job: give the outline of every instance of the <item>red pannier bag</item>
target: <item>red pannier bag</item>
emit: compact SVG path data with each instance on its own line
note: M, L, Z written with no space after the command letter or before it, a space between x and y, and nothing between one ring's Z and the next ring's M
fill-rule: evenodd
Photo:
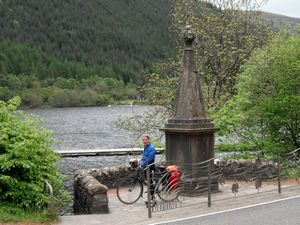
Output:
M171 165L166 168L169 172L170 170L169 183L169 189L173 190L179 188L180 186L180 179L182 174L178 169L176 165Z

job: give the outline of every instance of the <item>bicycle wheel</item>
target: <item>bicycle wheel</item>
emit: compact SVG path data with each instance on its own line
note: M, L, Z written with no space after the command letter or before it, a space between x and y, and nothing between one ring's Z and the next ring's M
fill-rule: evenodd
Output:
M181 190L180 186L178 185L175 186L167 180L169 180L170 173L169 172L165 174L159 179L159 180L156 185L156 192L159 198L163 201L169 202L174 200L177 199Z
M125 204L132 204L138 201L139 199L142 195L143 191L143 187L142 183L138 180L136 180L133 178L129 179L127 179L121 180L118 186L117 187L117 196L120 201Z

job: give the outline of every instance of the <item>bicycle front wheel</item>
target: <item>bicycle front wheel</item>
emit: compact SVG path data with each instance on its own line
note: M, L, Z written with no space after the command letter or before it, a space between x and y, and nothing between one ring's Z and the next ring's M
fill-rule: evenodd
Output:
M121 180L118 186L117 187L117 196L120 201L125 204L132 204L138 201L141 196L142 196L143 190L143 186L141 182L133 178L131 179L127 179Z

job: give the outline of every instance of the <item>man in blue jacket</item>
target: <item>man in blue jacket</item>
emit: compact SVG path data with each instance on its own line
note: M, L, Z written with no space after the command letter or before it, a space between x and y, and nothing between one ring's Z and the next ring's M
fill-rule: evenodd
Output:
M144 149L143 156L141 160L141 167L144 169L149 165L155 162L155 157L156 151L154 146L150 142L150 137L148 135L144 135L142 138L143 143L144 145Z
M154 200L154 190L155 188L153 182L153 174L155 170L155 164L154 166L155 159L156 149L150 141L150 137L148 135L144 135L142 138L143 143L144 145L144 149L143 156L140 162L141 164L141 166L144 170L149 164L150 166L150 188L151 200Z

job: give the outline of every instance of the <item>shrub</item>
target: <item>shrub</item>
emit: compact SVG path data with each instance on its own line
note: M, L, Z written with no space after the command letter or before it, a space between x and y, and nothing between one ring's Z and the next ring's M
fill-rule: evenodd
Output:
M96 105L97 99L97 93L93 90L88 88L86 89L85 90L81 92L80 99L81 106L92 106Z
M38 107L40 107L44 102L43 97L39 92L35 90L36 91L24 91L22 94L22 99L23 105L28 106L33 108Z
M63 184L61 175L56 167L56 163L60 156L52 150L51 146L53 139L50 131L40 127L39 122L29 117L17 110L21 102L20 97L16 97L6 102L0 101L0 202L4 205L17 207L25 209L41 209L47 207L53 200L44 188L45 179L53 186L54 198L57 199L63 194L61 188Z
M261 150L285 156L288 153L300 147L300 85L300 40L299 36L290 36L284 33L281 33L274 37L264 48L257 50L243 67L243 71L239 75L237 79L237 94L221 109L214 113L214 121L224 134L228 133L236 137L246 145L251 146L257 150Z
M11 90L7 87L0 87L0 100L7 101L12 98L12 97L16 95L15 91Z
M54 88L53 88L48 97L48 103L53 107L59 107L57 108L64 107L68 107L70 102L69 96L68 95L68 91L66 89Z

